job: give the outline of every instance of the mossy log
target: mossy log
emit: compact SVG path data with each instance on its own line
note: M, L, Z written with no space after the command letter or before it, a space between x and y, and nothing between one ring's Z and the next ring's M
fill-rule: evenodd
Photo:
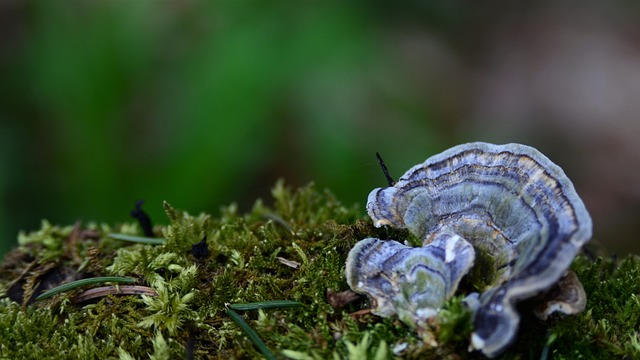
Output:
M277 307L237 311L277 358L305 359L482 358L482 354L468 351L471 316L462 304L463 293L451 299L433 322L431 333L418 335L395 319L384 319L368 314L368 300L349 293L344 274L346 255L358 240L369 237L411 240L408 232L374 228L358 206L344 207L329 191L317 191L312 185L293 191L279 181L273 189L273 206L267 206L258 200L249 214L239 214L235 205L225 206L217 217L205 214L194 216L165 204L168 225L152 228L155 237L165 239L159 244L132 243L109 237L111 233L141 236L142 230L137 223L55 226L44 221L41 230L19 235L19 247L8 254L0 268L0 359L147 359L228 359L259 358L265 355L228 314L229 304L290 300L303 304L299 307ZM576 316L554 316L543 322L525 311L516 342L500 358L509 359L640 358L640 260L635 255L621 259L597 257L593 260L581 254L572 265L589 296L586 311ZM74 288L36 302L36 297L45 291L79 279L114 276L132 278L137 285L105 284Z

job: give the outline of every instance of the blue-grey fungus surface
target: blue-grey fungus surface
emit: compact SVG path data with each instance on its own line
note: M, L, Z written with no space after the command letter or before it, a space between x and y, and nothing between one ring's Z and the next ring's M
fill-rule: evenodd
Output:
M473 265L475 253L472 245L456 234L442 232L430 243L423 247L410 247L393 240L389 241L370 238L358 242L349 254L347 264L356 264L360 266L347 266L346 271L347 280L353 291L368 294L375 302L372 312L377 315L388 317L397 314L402 321L414 327L424 326L426 321L433 316L455 292L461 279Z
M535 311L543 319L554 311L572 314L584 309L586 297L578 280L568 268L582 246L592 237L592 222L587 210L563 170L534 148L519 144L498 145L476 142L456 146L432 157L408 170L394 186L374 189L368 196L367 211L376 227L385 226L407 229L422 240L422 247L411 248L396 242L368 238L358 243L350 252L346 266L347 281L354 291L365 294L372 300L374 313L383 316L398 315L403 322L418 328L429 317L433 316L454 293L461 279L473 265L476 253L486 254L494 265L495 278L481 292L473 317L474 330L471 336L471 346L490 357L500 354L514 341L521 317L514 306L519 302L545 293L551 294L546 305Z

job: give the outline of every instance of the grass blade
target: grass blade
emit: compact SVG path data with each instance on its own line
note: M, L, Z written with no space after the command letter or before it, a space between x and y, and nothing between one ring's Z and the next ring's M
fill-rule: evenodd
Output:
M163 238L153 238L137 236L123 234L111 233L108 236L108 237L119 240L154 245L162 245L167 241Z
M230 309L225 309L227 315L231 317L234 322L238 325L267 359L272 360L276 360L275 356L267 347L265 343L261 340L257 334L244 320L239 314L234 311Z
M232 304L228 305L228 308L233 310L242 311L261 309L286 308L299 307L304 306L300 302L288 300L273 300L275 301L254 302L250 303L236 304Z
M46 291L39 295L35 300L37 301L45 299L55 295L61 293L83 286L87 285L107 282L124 283L134 283L137 281L133 278L121 277L96 277L92 278L83 279L66 283Z

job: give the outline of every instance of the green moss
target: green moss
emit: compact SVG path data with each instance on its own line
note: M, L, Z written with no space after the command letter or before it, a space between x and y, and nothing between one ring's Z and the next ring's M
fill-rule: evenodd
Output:
M611 357L624 358L640 358L640 259L636 257L629 257L618 264L616 261L599 259L592 263L583 258L577 259L573 266L581 280L588 295L587 311L579 316L565 318L562 322L558 321L552 329L553 341L551 345L553 358L574 358L574 354L580 353L587 357L598 358Z
M361 239L369 236L415 241L406 231L373 228L358 207L345 207L328 192L319 192L312 185L293 191L278 181L273 191L273 206L258 200L249 214L239 214L235 205L224 207L218 216L203 214L194 216L164 203L169 225L156 227L156 233L167 239L164 245L133 244L108 238L110 232L141 235L136 224L58 227L45 222L39 231L20 235L20 247L8 255L0 269L0 358L106 358L121 359L144 358L163 359L186 358L188 353L195 358L258 358L262 355L225 311L227 304L279 300L294 300L303 303L303 307L240 311L240 315L277 356L296 359L417 358L478 358L478 353L468 353L468 337L472 330L470 315L463 305L461 295L450 300L426 333L417 334L396 319L384 319L358 311L370 306L364 298L334 310L327 299L327 291L340 292L348 289L344 276L345 259L352 246ZM503 357L509 359L548 358L601 358L640 357L640 261L633 257L620 261L598 259L592 262L580 257L574 263L574 269L583 283L589 298L586 312L576 316L556 317L544 322L524 313L517 342ZM137 279L139 285L153 288L158 296L104 296L90 303L72 303L75 296L87 289L75 289L35 303L31 300L40 292L72 280L95 276L124 276ZM191 255L191 246L206 237L209 255L205 260Z
M58 259L65 254L65 243L59 240L62 238L66 238L71 234L73 227L71 226L64 227L54 226L46 220L42 220L41 229L28 235L21 231L18 236L18 243L27 253L36 258L40 262L45 262Z

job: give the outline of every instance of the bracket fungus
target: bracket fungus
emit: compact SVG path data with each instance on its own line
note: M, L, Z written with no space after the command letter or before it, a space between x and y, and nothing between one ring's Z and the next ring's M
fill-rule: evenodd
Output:
M438 311L455 292L461 279L483 255L483 264L490 264L491 269L482 269L486 273L496 274L479 291L479 300L474 308L471 346L491 358L501 353L514 341L521 318L515 307L520 301L543 296L547 304L535 310L538 316L544 318L555 311L571 314L584 310L586 296L579 282L569 267L579 250L591 238L592 222L586 208L563 170L534 148L519 144L497 145L477 142L456 146L430 158L408 170L392 187L374 189L368 196L367 211L376 227L387 225L396 228L405 228L422 240L422 247L411 248L396 242L369 238L361 241L350 251L346 266L347 282L354 291L365 294L372 300L374 314L389 316L397 314L403 322L418 328Z

